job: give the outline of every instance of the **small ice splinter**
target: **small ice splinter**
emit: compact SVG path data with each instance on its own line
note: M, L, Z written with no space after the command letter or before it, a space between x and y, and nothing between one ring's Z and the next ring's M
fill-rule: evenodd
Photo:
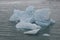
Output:
M33 30L24 32L24 34L37 34L40 29L37 29Z
M45 36L49 37L50 35L51 34L44 33L43 36Z

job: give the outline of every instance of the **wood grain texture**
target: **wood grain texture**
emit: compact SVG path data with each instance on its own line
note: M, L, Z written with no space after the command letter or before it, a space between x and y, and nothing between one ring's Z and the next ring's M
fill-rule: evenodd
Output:
M0 0L0 40L50 40L48 39L53 40L60 40L60 26L59 28L60 24L60 4L59 6L60 2L56 1L58 2L54 1L49 1L50 3L47 2L47 1L42 3L42 6L41 3L40 4L39 0L35 1L37 0L32 0L34 1L30 0L26 1L28 0L24 1L26 0ZM48 6L49 3L49 6L52 10L50 11L52 11L51 15L51 19L52 17L55 21L56 19L56 24L49 29L48 29L43 32L48 32L50 29L50 34L51 34L50 38L48 37L44 37L42 36L42 32L38 32L40 33L37 35L24 35L22 31L20 31L20 32L16 30L15 25L14 23L9 22L8 18L9 20L9 18L12 14L14 9L16 9L25 10L28 5L33 5L37 8L41 8L46 7Z

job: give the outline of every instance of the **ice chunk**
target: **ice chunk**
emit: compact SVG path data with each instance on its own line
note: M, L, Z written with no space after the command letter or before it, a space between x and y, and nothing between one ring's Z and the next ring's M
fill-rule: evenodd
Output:
M38 9L40 10L35 11L34 15L34 19L36 24L42 26L49 26L50 24L54 24L56 22L54 20L50 18L50 15L51 13L49 8L41 8L43 9Z
M51 19L50 20L50 25L51 25L55 24L55 20Z
M35 12L35 10L34 6L28 6L25 11L25 15L28 19L28 17L32 17L34 12Z
M22 11L14 9L13 14L10 18L9 20L12 21L16 21L17 22L19 20L27 22L31 22L30 21L33 15L35 8L34 10L34 6L30 6L28 7L27 7L25 11Z
M23 17L19 18L22 19L20 20L26 22L30 22L31 18L32 20L33 14L35 11L35 10L34 6L30 6L29 7L28 6L24 12L24 13Z
M41 21L48 20L50 16L50 9L48 8L41 8L43 9L39 9L35 11L34 16L35 20Z
M20 23L16 24L16 27L18 31L20 30L24 31L28 29L29 31L24 32L24 34L37 34L38 32L41 28L41 27L35 24L28 23L24 22L18 22Z
M26 12L25 10L26 14L28 14L29 16L33 15L34 11L35 13L35 7L33 6L29 6L26 8Z
M50 24L49 20L50 16L50 9L48 8L41 8L43 9L36 10L34 14L34 17L36 24L40 25L44 26L42 25L46 26Z
M40 29L37 29L33 30L24 32L24 34L37 34Z
M51 35L46 33L42 35L45 36L49 37Z
M42 21L36 21L36 24L44 27L45 26L49 26L55 24L55 20L51 19L50 20L46 21L48 20Z
M18 22L16 21L20 20L21 15L22 16L24 11L22 11L14 9L13 14L10 18L9 21L13 21Z
M36 29L40 29L42 27L35 25L37 24L33 24L24 22L18 22L20 23L16 24L16 28L19 29L32 29L30 30Z

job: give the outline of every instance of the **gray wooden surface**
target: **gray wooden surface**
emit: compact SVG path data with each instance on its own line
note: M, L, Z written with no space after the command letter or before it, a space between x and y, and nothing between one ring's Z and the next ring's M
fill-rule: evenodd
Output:
M18 9L25 10L25 8L29 5L33 5L37 7L35 8L39 8L46 7L48 6L48 2L47 1L42 3L42 6L41 3L40 4L39 0L36 1L36 0L31 1L33 0L29 1L31 0L26 1L28 0L24 1L26 0L0 0L0 40L50 40L48 39L53 40L60 40L60 26L59 28L60 24L59 26L60 22L60 4L59 6L60 2L59 1L55 2L57 1L49 1L50 4L49 5L52 10L50 11L52 11L51 18L54 18L52 19L56 20L56 24L55 25L51 27L50 32L51 36L49 37L44 37L42 36L42 32L38 32L40 33L37 35L24 35L23 32L19 31L21 32L16 31L15 24L10 22L8 21L10 20L8 20L11 15L12 15L13 11L13 9L16 9L14 8ZM47 33L49 29L47 29L46 31Z
M60 1L58 0L52 0L54 1L50 1L50 8L52 9L51 12L52 12L51 17L56 21L55 25L51 28L50 35L51 33L50 39L53 40L60 40Z

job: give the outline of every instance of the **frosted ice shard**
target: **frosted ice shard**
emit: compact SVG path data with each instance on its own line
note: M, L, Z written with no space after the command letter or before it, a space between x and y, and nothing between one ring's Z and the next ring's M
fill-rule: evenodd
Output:
M18 22L20 23L16 24L16 27L18 31L20 30L24 31L25 28L25 30L27 29L30 30L23 33L25 34L37 34L38 32L41 28L41 27L35 24L28 23L24 22Z
M36 10L34 14L35 23L41 26L48 26L52 23L53 23L54 19L52 22L51 20L50 15L51 13L49 8L41 8L43 9Z
M20 18L23 14L24 11L22 11L14 9L13 13L9 20L9 21L13 21L18 22L16 21L20 20Z
M35 25L37 24L33 24L24 22L18 22L20 23L16 24L16 28L19 29L32 29L30 30L36 29L40 29L42 27Z
M27 21L29 20L29 23L31 19L35 10L34 7L35 6L28 6L25 11L21 11L16 9L14 9L13 14L10 18L10 19L8 20L17 22L19 20L24 21L24 20ZM26 19L27 20L25 20L25 19Z
M32 16L35 11L35 7L33 6L28 6L25 11L27 15L28 13L29 17L31 15Z
M41 21L44 20L48 20L50 16L50 9L48 8L41 8L43 9L39 9L35 11L34 16L35 20Z
M37 34L40 29L35 29L33 30L24 32L24 34Z
M45 36L49 37L51 35L46 33L42 35Z
M21 21L27 22L30 22L33 16L33 14L35 11L35 10L34 6L28 6L24 12L24 14L22 18L21 19L20 17Z

